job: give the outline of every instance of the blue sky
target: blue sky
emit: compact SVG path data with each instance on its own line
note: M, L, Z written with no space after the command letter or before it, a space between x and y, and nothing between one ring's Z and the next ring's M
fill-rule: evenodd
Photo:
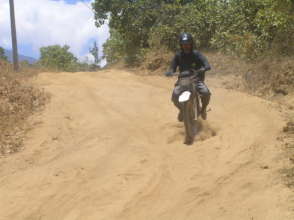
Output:
M53 1L63 1L69 4L76 4L78 2L82 2L89 3L92 1L90 0L83 0L85 1L81 0L50 0Z
M87 59L90 60L93 58L89 54L89 48L96 40L100 49L100 53L102 56L102 46L109 36L108 26L107 24L98 29L94 24L94 17L90 5L93 0L15 0L15 5L16 21L18 45L19 53L36 58L39 58L39 51L40 47L57 44L62 45L66 44L70 46L70 51L78 58L83 61ZM0 31L1 35L0 42L0 46L11 50L10 18L9 17L9 1L5 0L0 0Z
M74 4L80 0L66 0L64 1L70 4ZM83 2L90 2L90 0L86 0ZM59 0L54 0L57 1Z

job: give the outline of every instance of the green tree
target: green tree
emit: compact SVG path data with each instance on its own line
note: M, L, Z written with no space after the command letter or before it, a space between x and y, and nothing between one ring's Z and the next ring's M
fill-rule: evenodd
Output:
M103 46L104 58L106 58L106 60L108 64L112 64L118 62L124 55L125 50L125 46L124 41L119 33L115 29L111 28L110 31L110 37Z
M72 53L68 51L70 47L66 45L62 47L58 45L54 45L52 46L44 47L40 48L40 54L41 52L40 61L41 65L42 65L48 68L65 71L75 71L77 67L77 59Z
M119 0L95 0L92 5L95 13L96 26L101 26L108 19L111 30L111 35L104 47L104 53L108 61L114 62L119 59L123 58L128 62L135 63L143 57L144 51L150 50L155 50L160 47L165 47L173 50L177 48L177 41L179 33L184 31L191 32L195 39L197 47L218 49L227 52L236 54L248 58L254 58L274 49L278 49L281 53L289 55L294 53L294 0L127 0L123 1Z
M4 48L0 47L0 59L3 60L7 61L7 57L5 56L5 52Z
M123 52L126 61L130 63L134 63L138 61L140 53L140 48L149 48L148 37L150 30L154 25L157 21L158 16L161 6L165 2L162 0L128 0L124 1L118 0L95 0L92 5L95 12L95 16L96 24L98 27L105 23L105 22L109 17L109 25L115 35L115 40L119 34L119 40L124 42L122 43L124 44L123 48L118 48L124 50Z

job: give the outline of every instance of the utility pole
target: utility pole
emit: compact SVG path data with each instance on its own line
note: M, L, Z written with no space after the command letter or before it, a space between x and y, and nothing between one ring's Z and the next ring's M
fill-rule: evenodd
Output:
M18 57L17 46L16 29L15 21L14 6L14 0L9 0L10 4L10 11L11 29L12 42L13 52L13 58L14 70L17 71L18 71L19 68L18 63Z

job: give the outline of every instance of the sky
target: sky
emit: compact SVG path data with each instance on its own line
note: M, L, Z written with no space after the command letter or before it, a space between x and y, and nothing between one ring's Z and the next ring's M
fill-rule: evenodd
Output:
M93 58L89 53L89 48L93 45L94 41L97 41L100 55L102 55L102 46L109 36L109 30L107 24L99 28L96 27L94 23L94 15L91 9L91 5L92 0L14 0L18 47L18 52L24 55L39 58L39 51L40 47L48 46L57 44L60 45L70 45L70 50L80 61L93 60ZM0 46L6 49L11 49L11 34L10 25L9 4L9 0L0 0Z

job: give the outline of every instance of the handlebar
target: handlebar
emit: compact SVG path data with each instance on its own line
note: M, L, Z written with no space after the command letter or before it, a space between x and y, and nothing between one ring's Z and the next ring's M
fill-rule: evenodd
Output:
M165 75L169 77L173 76L177 76L181 78L182 77L196 76L202 71L204 70L199 70L189 69L191 70L187 70L182 72L177 72L171 73L173 72L166 72Z

